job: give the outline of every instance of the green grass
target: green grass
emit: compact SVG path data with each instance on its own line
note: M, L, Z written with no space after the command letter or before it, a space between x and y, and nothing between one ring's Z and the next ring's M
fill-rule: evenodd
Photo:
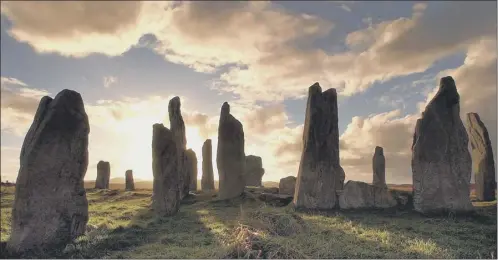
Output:
M297 212L291 207L274 208L259 202L239 199L228 202L215 201L210 194L201 194L193 201L182 205L177 215L169 218L156 218L150 208L151 190L140 190L131 192L87 190L90 217L86 235L81 237L53 257L60 258L496 258L496 202L475 203L478 212L476 216L426 218L410 211L391 210L387 211L363 211ZM10 234L10 215L14 189L2 187L1 202L1 240L6 241Z

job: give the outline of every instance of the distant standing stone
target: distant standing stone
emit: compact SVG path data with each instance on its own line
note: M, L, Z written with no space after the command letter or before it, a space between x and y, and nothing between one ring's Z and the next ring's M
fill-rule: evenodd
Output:
M296 190L293 203L296 208L319 209L331 209L335 207L337 203L336 191L343 188L345 173L339 162L339 140L338 119L337 96L336 90L332 88L323 92L319 84L315 83L309 89L309 94L307 104L304 129L303 134L303 149L296 184Z
M131 170L127 170L125 173L125 189L131 191L133 191L135 188L134 184L133 171Z
M213 170L212 159L212 143L211 139L207 139L203 144L202 149L202 168L201 187L203 191L208 191L213 190L215 189L214 182Z
M475 193L478 200L483 201L492 201L496 199L496 193L495 195L496 185L495 166L492 146L487 129L477 113L467 113L467 121L469 136L471 142L472 152L473 170L475 177Z
M348 181L344 186L344 188L339 197L339 205L341 209L357 209L380 208L388 208L397 206L397 202L396 200L386 186L378 186L370 185L366 183L357 181Z
M170 125L171 132L172 132L179 151L178 154L178 171L179 177L178 181L179 185L180 198L184 198L188 193L189 179L189 172L186 166L187 162L186 153L186 143L187 145L185 124L181 112L181 105L180 98L177 96L169 100L168 109Z
M46 96L41 99L32 124L24 140L20 155L20 168L16 183L15 196L12 212L11 233L6 249L11 253L26 256L30 254L36 256L45 251L63 247L72 240L84 233L88 219L88 204L84 187L83 181L88 165L88 146L89 124L83 101L79 93L65 89L58 93L54 99Z
M97 177L95 185L96 190L97 189L109 189L110 171L110 163L105 161L99 161L97 164Z
M374 186L383 187L387 187L385 177L385 158L384 154L383 149L382 147L376 146L374 154L372 161L373 171L373 184Z
M296 177L292 176L287 176L289 177L282 178L280 179L279 186L279 193L282 194L290 195L294 196L295 191Z
M157 215L162 216L171 216L177 213L179 209L180 201L179 185L178 164L179 163L178 156L179 151L176 146L176 142L173 133L161 124L153 124L152 153L153 185L152 206Z
M244 133L242 124L234 117L230 113L230 105L225 101L222 106L221 111L218 132L218 137L217 162L219 177L219 188L218 199L230 199L239 196L243 193L245 185L244 179L245 165L244 138Z
M426 107L421 118L417 120L412 147L412 161L414 205L415 210L422 213L433 214L448 212L463 212L472 211L473 207L470 200L470 181L472 164L470 154L468 150L468 137L460 115L460 108L459 95L453 78L445 77L440 80L440 86L438 92Z
M262 186L262 176L264 175L265 171L263 167L262 166L262 158L258 156L251 155L247 155L245 159L246 166L245 171L244 177L246 186L253 186L257 187Z
M187 166L189 169L189 190L192 191L196 191L197 189L197 171L198 173L197 158L196 154L192 149L188 149L186 153L187 159L188 157L188 162Z

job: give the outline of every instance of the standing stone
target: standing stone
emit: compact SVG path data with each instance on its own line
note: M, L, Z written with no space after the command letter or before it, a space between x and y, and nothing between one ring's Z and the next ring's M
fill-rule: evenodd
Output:
M291 195L293 196L295 192L296 177L292 176L287 176L289 177L282 178L280 179L279 186L279 193L282 194Z
M218 132L217 165L219 174L219 190L218 199L228 199L236 197L243 193L245 185L244 179L245 165L244 136L243 127L241 123L234 117L230 113L230 105L225 101L222 106L221 111Z
M181 114L181 105L180 98L176 96L170 100L168 107L170 126L172 132L177 145L178 153L178 163L179 185L180 199L184 198L188 193L188 189L189 183L188 179L189 177L189 171L187 167L188 162L186 161L188 160L185 153L186 151L186 146L187 142L186 137L185 123Z
M215 189L214 182L213 170L212 159L212 143L211 139L207 139L203 144L202 149L202 170L201 187L203 191L208 191L213 190Z
M41 99L32 124L24 140L20 155L20 167L16 183L15 196L12 212L11 235L7 244L7 249L10 253L21 256L32 254L39 257L45 251L63 247L72 240L84 233L88 219L88 204L83 181L88 165L88 137L90 129L87 115L85 111L83 101L79 93L66 89L58 93L54 99L46 96Z
M133 171L131 170L127 170L125 173L125 189L131 191L133 191L135 189L133 175Z
M262 176L264 175L265 171L263 167L262 166L262 158L258 156L250 155L245 157L245 164L246 164L244 177L246 186L253 186L258 187L262 186Z
M337 202L336 191L342 189L344 184L345 174L343 169L340 165L339 156L339 140L338 119L337 96L336 90L332 88L323 92L319 84L315 83L309 89L304 129L303 134L303 149L297 178L295 194L293 203L296 208L321 209L331 209L335 207Z
M110 163L105 161L99 161L97 164L97 176L95 186L96 189L109 189L110 171Z
M357 181L348 181L344 186L344 188L339 197L339 205L341 209L357 209L380 208L387 208L394 207L398 204L396 200L386 186L380 186L370 185L366 183Z
M412 160L414 207L416 211L423 213L464 212L473 210L470 198L470 181L472 164L470 154L468 150L468 137L460 115L459 95L452 77L445 77L440 80L440 86L438 92L426 107L421 118L417 120L412 147Z
M492 201L496 199L495 191L496 189L496 183L494 157L491 143L487 129L477 113L467 113L467 121L469 136L471 142L472 152L473 170L475 177L475 193L478 200L483 201Z
M162 216L171 216L177 213L179 209L180 200L178 166L178 151L175 139L172 131L163 126L163 124L153 124L152 152L153 186L152 202L152 206L157 215Z
M374 154L372 161L373 171L373 184L374 186L383 187L387 187L385 177L385 159L382 147L376 146Z
M189 175L189 190L192 191L196 191L197 189L197 174L198 170L196 153L191 149L188 149L186 154L188 159Z

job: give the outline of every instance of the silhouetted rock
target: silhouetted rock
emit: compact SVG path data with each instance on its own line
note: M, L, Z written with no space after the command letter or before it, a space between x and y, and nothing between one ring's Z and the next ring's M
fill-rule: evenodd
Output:
M125 173L125 189L131 191L135 189L134 184L133 171L131 170L127 170Z
M32 124L24 140L20 155L20 168L16 183L15 196L12 212L11 233L6 249L14 255L24 256L32 254L35 256L53 249L62 248L68 243L85 232L88 216L88 204L84 187L83 181L88 165L88 146L89 124L83 101L79 93L66 89L58 93L54 99L46 96L41 99Z
M412 147L412 159L414 206L416 211L427 214L448 212L461 212L472 211L473 207L470 200L470 180L472 163L470 154L468 150L468 137L460 116L459 96L454 81L451 77L443 77L440 82L440 87L437 93L427 106L421 118L417 120Z
M234 198L239 196L243 193L245 184L244 178L245 166L244 137L243 125L234 117L230 113L230 109L229 105L226 101L222 106L221 111L218 132L218 137L217 162L219 177L219 192L218 196L220 200Z
M97 164L97 176L95 184L95 188L98 189L109 189L110 171L110 163L105 161L99 161Z
M246 187L247 186L256 186L254 187L262 186L262 175L263 177L265 171L263 167L262 166L262 158L258 156L250 155L249 155L245 157L245 164L246 162L244 178Z
M197 159L196 154L192 149L188 149L186 153L187 158L188 162L187 166L189 175L189 190L192 191L196 191L197 189L197 173L198 169L197 166Z
M279 193L281 194L285 194L294 196L295 191L296 177L292 176L287 176L289 177L282 178L280 179L279 186Z
M211 139L207 139L203 144L202 149L202 168L201 187L203 191L215 190L214 181L213 171L212 158L212 144Z
M188 194L189 178L189 170L186 165L188 163L185 152L186 152L186 146L187 142L186 137L185 123L181 114L181 105L180 98L176 96L169 101L168 110L169 114L170 128L176 142L178 150L179 150L178 155L178 171L179 177L178 181L179 185L180 198L184 198Z
M387 187L385 177L385 159L382 147L376 146L373 158L372 157L373 175L373 185L376 186L383 187Z
M495 166L493 152L491 143L487 129L477 113L467 113L467 121L470 143L471 141L472 153L473 170L475 177L475 193L478 200L485 201L492 201L496 199L496 195L495 193L496 187Z
M345 184L339 199L339 205L341 209L356 209L379 208L388 208L397 206L397 201L386 187L370 185L366 183L362 182L354 181L349 181Z
M172 132L161 124L153 124L152 154L153 183L152 206L155 212L160 216L170 216L175 214L178 212L180 202L178 165L179 162L178 157L179 150Z
M320 209L330 209L335 207L337 202L336 194L336 190L341 190L344 184L345 174L343 169L340 165L339 158L339 138L338 121L337 94L335 89L331 88L322 93L322 89L318 83L314 83L309 89L309 94L307 104L304 129L303 134L303 149L296 184L296 190L293 203L296 208Z

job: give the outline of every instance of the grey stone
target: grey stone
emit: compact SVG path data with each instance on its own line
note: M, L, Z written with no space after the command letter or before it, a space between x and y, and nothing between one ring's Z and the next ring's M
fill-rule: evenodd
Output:
M245 159L246 164L244 177L246 186L253 186L257 187L262 186L262 176L264 175L265 171L263 167L262 166L262 159L261 157L252 155L248 155Z
M340 165L339 158L339 139L338 120L337 97L336 90L332 88L323 92L319 84L315 83L309 89L309 94L307 104L304 129L303 134L303 149L296 184L296 191L293 201L294 207L298 208L317 209L331 209L335 207L337 203L336 191L341 190L344 184L345 174L343 169Z
M213 170L212 159L212 143L211 139L207 139L203 144L202 149L202 168L201 187L203 191L208 191L213 190L215 189L214 182Z
M186 156L186 143L187 145L185 124L181 112L181 105L180 98L176 96L169 101L168 110L169 114L170 128L176 142L178 150L178 162L179 186L180 198L184 198L188 194L189 178L189 170L187 167L188 160Z
M383 149L382 147L376 146L373 158L372 157L373 177L373 185L376 186L383 187L387 187L385 177L385 158L384 154Z
M454 80L450 77L445 77L440 80L440 86L437 93L427 106L421 117L416 124L412 148L412 159L414 206L415 210L424 214L436 214L448 212L465 212L472 211L473 207L470 200L470 182L472 162L468 147L468 138L466 130L460 117L460 104L459 97Z
M7 246L9 252L20 255L32 253L36 255L44 251L59 248L63 248L71 241L84 233L88 219L88 203L83 181L88 165L88 137L90 129L88 119L81 96L78 92L65 89L58 93L54 99L47 96L42 98L35 115L34 120L25 137L20 154L20 167L16 183L15 196L12 212L11 233Z
M187 166L189 175L189 190L192 191L196 191L197 189L197 171L198 173L197 158L196 154L192 149L188 149L186 153L187 158L188 162Z
M99 161L97 164L97 176L95 184L95 188L98 189L109 189L110 171L110 163L105 161Z
M289 177L282 178L280 179L279 186L279 193L281 194L285 194L294 196L295 190L296 181L296 177L292 176L287 176Z
M219 189L218 198L222 200L234 198L241 195L244 191L245 183L244 179L245 165L244 138L244 133L242 124L234 117L230 113L230 107L228 103L224 102L221 109L218 133L217 164L219 176Z
M472 149L472 154L473 170L475 178L475 193L478 200L483 201L492 201L496 199L496 179L495 166L492 146L487 129L477 113L467 113L467 119L468 131Z
M178 156L179 150L177 146L173 132L168 129L161 124L153 124L152 152L153 186L152 202L152 206L156 214L160 216L172 216L178 212L181 198L180 197L179 185L178 162L179 164Z
M135 189L134 184L133 171L131 170L127 170L125 173L125 189L131 191L133 191Z
M376 186L367 184L367 183L355 181L348 181L344 186L342 192L339 197L339 205L341 209L357 209L380 208L389 208L397 206L397 202L390 192L387 187Z

